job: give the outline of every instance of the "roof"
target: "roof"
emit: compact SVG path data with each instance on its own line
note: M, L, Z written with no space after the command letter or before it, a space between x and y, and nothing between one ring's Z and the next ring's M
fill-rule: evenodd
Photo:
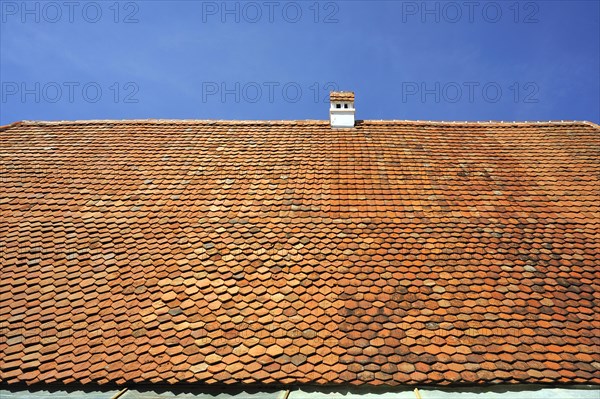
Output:
M358 121L355 129L332 130L327 121L146 121L21 122L1 128L0 223L0 381L5 384L32 383L121 384L164 383L247 384L354 384L378 385L433 384L600 383L598 344L599 249L600 126L581 122L515 123L450 123L386 121Z
M354 102L355 96L354 92L349 91L345 91L333 92L334 91L330 92L330 101L343 101Z

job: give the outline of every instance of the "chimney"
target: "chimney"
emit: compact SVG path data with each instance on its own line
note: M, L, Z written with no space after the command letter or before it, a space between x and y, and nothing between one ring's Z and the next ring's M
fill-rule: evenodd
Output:
M353 128L355 124L354 92L330 92L330 123L332 128Z

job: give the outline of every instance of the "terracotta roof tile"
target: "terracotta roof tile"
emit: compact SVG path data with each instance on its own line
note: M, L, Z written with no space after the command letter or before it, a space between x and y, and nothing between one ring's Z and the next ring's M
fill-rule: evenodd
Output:
M330 92L330 101L344 101L353 102L355 98L354 92L344 91L341 91L337 92Z
M438 123L359 120L354 130L336 131L325 121L255 122L183 121L85 121L48 123L24 122L0 128L3 163L0 180L2 223L0 227L0 327L0 381L4 383L158 383L365 384L600 383L596 337L600 335L596 306L599 289L600 129L591 123ZM332 93L332 98L350 102L349 93Z

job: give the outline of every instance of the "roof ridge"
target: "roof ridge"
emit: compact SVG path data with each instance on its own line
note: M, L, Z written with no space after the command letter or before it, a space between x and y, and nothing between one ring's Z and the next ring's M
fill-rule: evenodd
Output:
M0 131L6 130L12 128L12 127L16 127L23 124L25 122L21 121L17 121L4 125L0 125Z
M297 120L235 120L213 119L151 119L107 119L73 120L47 121L23 120L0 126L0 130L4 130L10 128L22 125L64 125L117 123L122 124L196 124L200 123L213 124L228 124L233 125L246 124L250 125L279 124L287 125L298 124L329 124L329 120L317 120L313 119ZM374 119L368 120L357 120L358 123L367 124L436 125L463 125L476 126L480 125L491 126L521 126L526 125L530 126L549 125L586 125L600 130L600 125L590 121L580 120L521 121L446 121L424 120Z

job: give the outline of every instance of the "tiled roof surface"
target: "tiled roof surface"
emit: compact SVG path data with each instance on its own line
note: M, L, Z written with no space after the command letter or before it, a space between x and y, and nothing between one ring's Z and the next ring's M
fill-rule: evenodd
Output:
M331 92L330 95L330 101L346 101L353 102L355 98L355 96L354 92L344 91L340 91L342 92Z
M355 130L332 130L327 122L100 121L96 122L18 123L1 129L0 223L0 380L5 383L140 383L145 382L374 384L547 383L600 383L598 348L599 250L600 127L591 123L479 124L359 121Z

